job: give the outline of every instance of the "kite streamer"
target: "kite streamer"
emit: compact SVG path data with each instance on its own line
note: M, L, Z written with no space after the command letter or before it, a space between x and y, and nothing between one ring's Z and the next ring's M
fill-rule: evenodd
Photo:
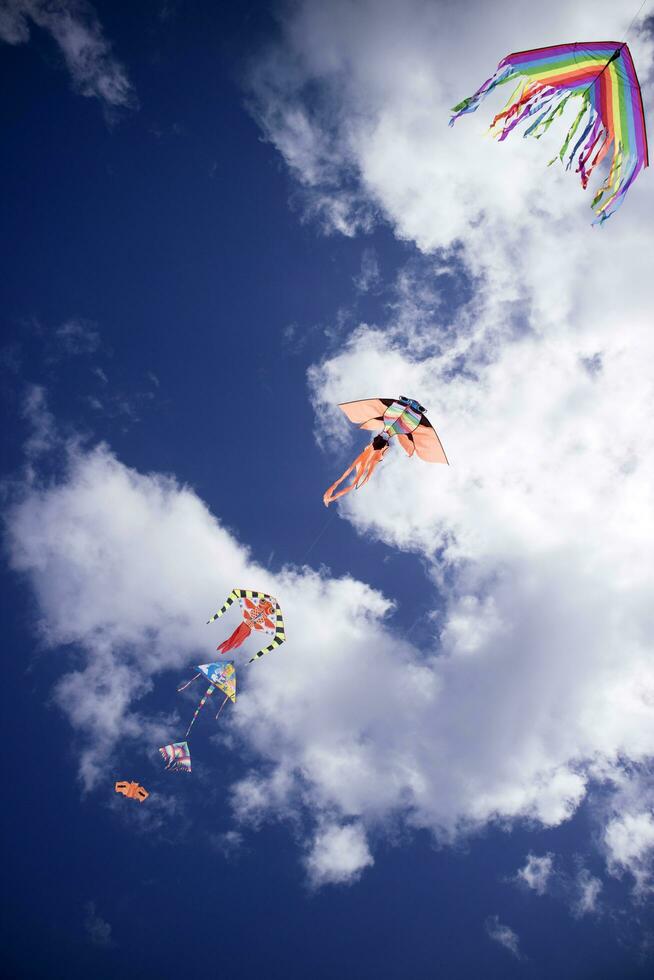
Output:
M217 718L227 699L236 703L236 673L233 661L219 661L208 664L198 665L200 673L196 674L190 681L180 687L178 691L186 689L194 680L203 675L211 682L209 687L200 701L186 732L187 738L195 721L206 702L216 689L222 691L226 696L215 718Z
M462 115L475 111L482 100L495 88L508 82L519 82L504 109L496 116L491 125L491 132L503 141L518 124L535 117L523 135L540 138L563 112L569 100L579 98L582 104L567 134L558 156L562 162L569 152L566 169L570 169L574 161L584 189L594 168L611 152L611 162L608 176L596 194L591 205L597 216L593 224L601 223L617 210L641 169L648 166L648 148L641 92L631 54L625 42L604 41L555 45L512 54L502 59L495 73L474 94L454 107L450 126Z

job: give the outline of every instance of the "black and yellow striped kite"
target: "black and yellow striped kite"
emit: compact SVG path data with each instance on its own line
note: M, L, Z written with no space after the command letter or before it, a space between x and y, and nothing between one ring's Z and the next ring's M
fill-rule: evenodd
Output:
M251 663L282 644L286 639L284 622L280 606L275 597L254 590L242 589L233 589L220 609L211 618L208 623L213 622L224 614L236 600L240 603L243 621L226 641L220 644L216 650L225 654L241 645L253 630L263 632L273 636L272 642L257 652L248 662Z

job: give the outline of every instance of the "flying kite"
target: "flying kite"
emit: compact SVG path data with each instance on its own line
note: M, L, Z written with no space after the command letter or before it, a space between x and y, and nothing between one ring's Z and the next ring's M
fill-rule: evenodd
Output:
M221 690L226 696L216 716L216 719L228 699L236 703L236 673L233 661L219 661L213 663L198 665L198 673L189 681L177 690L181 692L186 689L194 680L203 675L209 679L210 685L198 705L186 733L185 737L187 738L200 711L208 699L216 689ZM190 771L190 752L188 758L188 771ZM187 747L187 742L177 743ZM164 753L164 748L159 751Z
M135 782L119 781L115 783L115 792L123 795L129 799L135 799L142 803L150 794L141 786Z
M223 654L240 646L252 631L261 631L274 637L271 643L257 652L247 663L251 663L282 644L286 639L284 623L280 606L274 597L257 591L244 589L233 589L222 606L207 623L212 623L226 612L236 599L239 603L242 611L243 621L226 641L220 644L216 649Z
M601 223L617 210L641 169L648 166L648 152L645 119L640 87L629 48L624 42L605 41L556 45L510 54L501 61L495 73L470 97L465 99L452 109L451 125L463 114L474 112L482 100L495 88L508 82L517 83L517 87L502 111L495 116L489 130L503 141L518 124L537 116L522 135L540 138L563 112L570 99L581 98L581 107L567 134L558 156L562 162L570 149L566 170L575 162L584 189L592 171L612 151L609 174L591 202L596 215L593 224Z
M191 761L190 750L187 741L172 743L159 748L159 751L166 763L165 768L170 771L191 773Z
M381 430L335 483L330 486L323 496L325 506L354 489L358 489L366 483L389 448L389 440L396 435L406 454L411 456L415 453L426 462L449 463L437 434L426 417L426 409L415 400L400 395L399 399L379 398L343 403L338 405L351 421L358 424L360 428L371 430ZM337 491L340 484L344 482L352 472L354 477L348 485Z

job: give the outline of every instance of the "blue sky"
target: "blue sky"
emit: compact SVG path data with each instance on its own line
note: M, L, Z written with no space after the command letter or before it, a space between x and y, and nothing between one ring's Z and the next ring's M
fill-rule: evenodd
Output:
M507 0L492 26L480 7L359 0L288 5L84 4L13 0L0 9L3 144L2 347L4 562L4 716L12 747L4 821L3 959L11 977L194 976L211 969L233 976L645 978L652 970L654 682L649 656L651 589L650 319L648 173L599 238L574 177L545 169L543 145L490 147L477 117L446 129L447 106L476 88L505 52L596 31L621 37L634 11L601 2L590 24L558 2L527 30ZM201 691L175 691L237 623L203 624L233 586L265 589L282 601L289 637L286 646L239 677L241 697L215 721L206 709L192 733L193 776L163 773L156 747L182 736ZM425 403L453 464L448 471L392 454L367 488L326 513L321 494L367 441L337 416L337 401L404 393ZM646 100L654 46L645 21L631 42ZM135 778L152 792L143 807L115 796L113 782Z

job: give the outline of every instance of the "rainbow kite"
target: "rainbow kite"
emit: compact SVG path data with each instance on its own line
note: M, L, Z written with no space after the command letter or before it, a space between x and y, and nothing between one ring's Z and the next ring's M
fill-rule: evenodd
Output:
M159 751L166 763L165 769L175 772L181 772L192 773L190 750L187 741L175 742L159 748Z
M611 165L608 177L595 196L591 204L597 216L593 224L601 223L617 210L641 169L648 166L647 136L640 88L629 49L625 43L605 41L556 45L512 54L501 61L494 75L483 84L474 95L454 107L450 125L461 115L475 111L482 100L496 87L510 81L518 81L518 85L505 107L493 120L490 131L502 142L520 122L536 117L524 134L540 138L563 111L569 99L581 97L582 105L568 132L558 156L562 161L573 143L566 169L575 161L584 189L593 170L612 149Z

